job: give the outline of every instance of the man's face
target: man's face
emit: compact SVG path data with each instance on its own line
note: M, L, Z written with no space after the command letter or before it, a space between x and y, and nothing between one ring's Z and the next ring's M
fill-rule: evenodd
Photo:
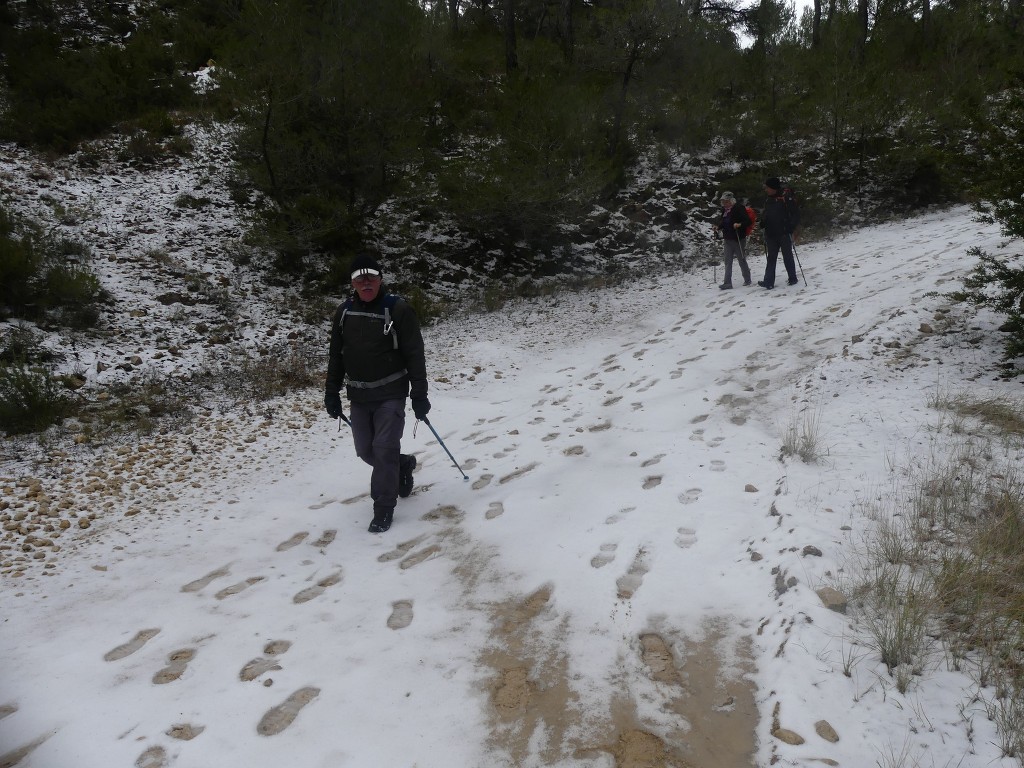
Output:
M724 207L728 210L729 209L733 206L734 202L732 199L722 199L721 202Z
M352 279L351 283L359 298L364 302L368 303L373 301L377 296L380 290L381 284L381 277L378 275L368 275L364 274Z

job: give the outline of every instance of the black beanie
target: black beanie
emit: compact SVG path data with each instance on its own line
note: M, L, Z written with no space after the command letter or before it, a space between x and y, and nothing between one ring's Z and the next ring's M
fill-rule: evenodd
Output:
M783 189L779 178L775 177L768 177L765 182L765 186L772 189L777 191Z
M351 279L364 275L381 276L382 272L380 265L374 257L368 252L361 252L354 257L351 266Z

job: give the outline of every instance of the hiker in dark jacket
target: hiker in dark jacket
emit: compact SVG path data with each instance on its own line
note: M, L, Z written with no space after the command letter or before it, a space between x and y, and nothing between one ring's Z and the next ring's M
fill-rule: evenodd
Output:
M370 487L374 515L368 530L375 534L390 529L398 496L407 497L412 491L416 456L399 453L405 422L406 397L411 393L412 407L417 419L423 420L429 411L424 346L418 320L412 307L402 299L389 295L383 284L381 266L371 254L363 253L356 256L351 267L352 297L338 307L333 319L326 381L325 408L332 418L343 417L340 390L344 381L350 406L352 432L357 456L372 467Z
M781 248L789 285L794 285L798 283L793 247L793 236L800 222L800 212L794 195L791 190L784 188L778 178L772 176L765 181L764 188L766 195L765 205L761 216L761 227L764 234L767 263L763 280L758 282L759 286L769 289L774 288L777 259Z
M734 258L738 260L745 286L751 285L751 275L745 255L746 249L746 232L751 223L748 213L743 205L737 205L735 196L730 192L724 192L721 197L722 213L716 224L717 228L722 231L724 246L725 274L724 281L718 288L723 289L732 289L732 270Z

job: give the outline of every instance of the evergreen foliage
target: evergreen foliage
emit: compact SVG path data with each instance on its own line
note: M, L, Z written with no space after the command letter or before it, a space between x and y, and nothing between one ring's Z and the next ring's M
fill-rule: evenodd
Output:
M1004 236L1019 239L1024 237L1024 196L1020 192L1024 169L1024 86L1003 92L993 98L991 109L978 123L978 174L973 188L979 199L975 206L983 220L999 225ZM991 308L1007 316L1007 320L1001 330L1006 333L1004 348L1007 367L1016 375L1024 374L1024 290L1024 259L1005 254L992 254L976 247L970 254L978 259L978 264L965 281L964 291L951 293L953 299Z
M76 328L93 327L99 320L99 304L105 297L98 280L85 262L91 257L88 248L82 244L62 238L44 235L38 228L16 220L0 205L0 318L12 317Z
M632 159L655 148L700 149L715 141L736 159L735 179L757 179L769 169L802 189L805 204L818 189L828 192L804 208L808 226L830 227L847 200L865 217L899 215L926 206L980 198L1011 237L1021 236L1019 136L1010 135L1021 122L1019 98L1010 96L1024 74L1024 7L1019 0L834 1L797 19L787 0L517 0L503 3L384 0L341 4L330 0L169 0L138 4L49 2L3 4L0 13L2 136L21 142L65 151L113 127L143 128L126 150L156 157L162 136L173 140L168 111L214 105L227 109L240 128L236 157L239 183L262 193L250 237L274 249L285 273L304 272L310 257L345 263L367 236L367 224L388 201L444 219L480 245L473 267L500 273L522 242L544 259L565 243L560 226L612 196L622 186ZM217 65L219 96L198 101L187 91L187 73L213 60ZM988 265L980 286L1001 284L1010 276ZM868 198L885 200L879 211L866 210Z

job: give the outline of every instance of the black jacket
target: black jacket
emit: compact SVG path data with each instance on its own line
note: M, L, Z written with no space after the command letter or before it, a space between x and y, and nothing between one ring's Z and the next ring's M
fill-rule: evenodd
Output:
M732 206L728 211L723 206L721 215L717 223L718 228L722 231L724 239L731 240L744 239L746 236L746 229L751 223L750 219L745 206L737 201ZM739 222L742 226L737 230L733 225Z
M383 285L377 299L365 305L356 295L338 307L333 317L326 384L326 393L337 393L345 382L349 402L375 402L392 399L403 399L412 394L413 399L427 396L427 387L424 345L417 317L411 306L401 298L387 297Z
M791 189L782 189L777 195L766 197L760 225L767 236L778 239L785 235L791 235L800 224L800 213L798 203Z

